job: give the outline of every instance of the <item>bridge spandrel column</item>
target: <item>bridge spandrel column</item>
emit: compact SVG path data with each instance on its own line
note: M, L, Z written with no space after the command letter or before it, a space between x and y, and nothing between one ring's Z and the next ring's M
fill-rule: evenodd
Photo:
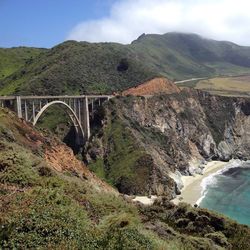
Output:
M19 118L22 118L22 108L21 97L20 96L16 96L16 104L17 114Z
M25 116L25 120L28 121L28 113L27 100L25 100L24 103Z
M84 97L83 106L83 122L82 126L84 131L85 138L88 140L90 137L90 127L89 110L88 101L88 97Z

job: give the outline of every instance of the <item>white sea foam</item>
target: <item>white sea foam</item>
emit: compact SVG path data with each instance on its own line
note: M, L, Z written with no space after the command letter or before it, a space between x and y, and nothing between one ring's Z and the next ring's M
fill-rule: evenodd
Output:
M201 197L197 200L196 204L199 205L205 197L208 192L208 188L211 186L215 186L217 183L216 175L217 176L223 174L223 173L232 168L238 167L242 165L243 162L242 161L237 159L233 159L228 162L228 164L226 164L224 168L210 175L203 179L200 185L201 185L202 189L201 193Z

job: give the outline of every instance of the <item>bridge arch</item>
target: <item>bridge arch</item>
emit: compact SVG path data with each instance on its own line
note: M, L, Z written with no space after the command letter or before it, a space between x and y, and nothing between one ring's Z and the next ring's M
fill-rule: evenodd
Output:
M51 106L56 105L60 107L66 108L65 110L68 115L70 118L75 128L76 133L78 142L76 142L80 144L79 145L83 143L84 136L84 132L81 123L78 118L73 109L66 103L62 101L51 101L42 107L42 108L35 117L33 121L33 125L35 126L42 114Z

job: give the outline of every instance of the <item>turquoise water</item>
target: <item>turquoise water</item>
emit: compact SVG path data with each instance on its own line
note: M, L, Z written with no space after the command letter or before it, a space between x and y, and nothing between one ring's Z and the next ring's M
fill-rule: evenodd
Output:
M200 207L208 208L216 211L226 215L242 224L250 225L250 162L233 162L235 163L230 163L229 168L223 170L215 174L204 179L202 183L203 189L203 199L199 202Z

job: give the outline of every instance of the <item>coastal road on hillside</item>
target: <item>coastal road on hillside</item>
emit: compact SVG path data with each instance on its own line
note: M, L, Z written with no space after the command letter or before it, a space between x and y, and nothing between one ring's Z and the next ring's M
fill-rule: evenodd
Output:
M176 84L189 82L199 80L203 80L208 78L206 77L202 77L204 78L193 78L179 81L175 81L174 83Z

